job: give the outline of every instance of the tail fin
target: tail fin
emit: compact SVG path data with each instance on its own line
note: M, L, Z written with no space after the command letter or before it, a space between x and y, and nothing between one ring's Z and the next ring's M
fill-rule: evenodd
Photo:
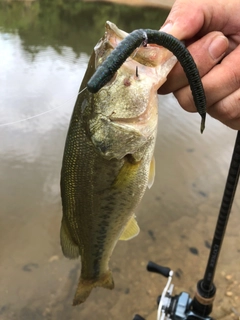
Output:
M101 287L109 289L113 289L114 287L114 282L113 280L111 271L107 271L100 277L96 280L85 280L80 277L80 278L73 302L73 306L83 303L88 297L90 295L91 291L94 287Z

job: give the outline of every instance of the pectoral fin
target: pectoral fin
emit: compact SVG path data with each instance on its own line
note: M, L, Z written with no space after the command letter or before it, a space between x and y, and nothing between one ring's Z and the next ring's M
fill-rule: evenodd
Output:
M148 188L150 189L152 186L154 182L155 174L155 158L153 157L150 164L149 174L148 181Z
M128 222L119 239L120 240L129 240L133 238L139 234L140 230L140 229L134 216L128 221Z

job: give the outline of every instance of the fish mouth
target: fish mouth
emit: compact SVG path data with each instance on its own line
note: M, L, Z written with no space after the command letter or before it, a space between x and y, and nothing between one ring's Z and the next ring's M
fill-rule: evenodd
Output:
M124 38L128 35L128 33L120 29L113 23L109 21L106 21L105 28L107 33L107 30L112 30L118 37L123 39Z
M132 59L138 62L143 65L150 67L155 67L159 65L163 59L164 56L164 60L165 59L172 57L172 53L164 48L156 44L144 44L137 48L130 56ZM109 21L106 21L105 28L108 41L113 50L124 38L130 34L120 29L113 23ZM166 57L167 54L167 58Z
M158 99L157 90L166 80L168 74L176 62L176 58L166 49L157 45L149 45L145 46L140 44L112 76L111 80L92 96L94 104L94 109L87 116L89 119L87 131L91 141L103 158L110 159L121 159L127 154L134 154L156 135L158 119ZM107 20L105 28L105 35L94 48L95 52L95 68L98 68L123 39L129 34L119 29L112 23Z

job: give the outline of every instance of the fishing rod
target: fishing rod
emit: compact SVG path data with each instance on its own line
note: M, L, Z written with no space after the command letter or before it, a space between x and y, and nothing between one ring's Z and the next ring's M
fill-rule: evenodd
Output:
M214 283L214 277L220 252L222 245L234 198L239 178L240 170L240 131L238 131L227 178L219 213L213 238L210 252L205 272L203 279L198 281L195 295L192 299L187 292L181 292L180 294L173 296L172 294L174 286L171 282L174 272L169 268L160 266L150 261L147 266L148 271L160 274L168 278L167 283L163 291L161 296L158 297L158 309L157 320L215 320L210 315L212 311L216 290ZM145 320L140 315L136 314L133 320Z

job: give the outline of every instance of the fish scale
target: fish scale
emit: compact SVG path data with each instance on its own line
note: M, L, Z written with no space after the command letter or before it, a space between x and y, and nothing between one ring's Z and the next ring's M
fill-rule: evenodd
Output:
M98 286L111 289L115 286L109 266L109 261L118 240L129 240L138 234L139 228L135 219L135 212L148 185L152 184L154 174L153 155L157 129L158 113L158 106L157 91L176 62L175 58L165 49L153 45L155 61L150 48L141 47L137 49L137 54L127 60L117 72L115 77L95 95L86 89L78 96L70 123L65 145L61 175L61 191L63 211L63 215L60 235L62 249L65 256L72 259L81 257L81 274L73 302L73 306L84 302L93 288ZM96 67L109 55L114 48L127 34L108 21L104 36L96 46L90 59L88 67L79 91L85 88L88 81L95 71ZM139 60L144 65L144 69L140 67L136 77L136 66L140 66Z

